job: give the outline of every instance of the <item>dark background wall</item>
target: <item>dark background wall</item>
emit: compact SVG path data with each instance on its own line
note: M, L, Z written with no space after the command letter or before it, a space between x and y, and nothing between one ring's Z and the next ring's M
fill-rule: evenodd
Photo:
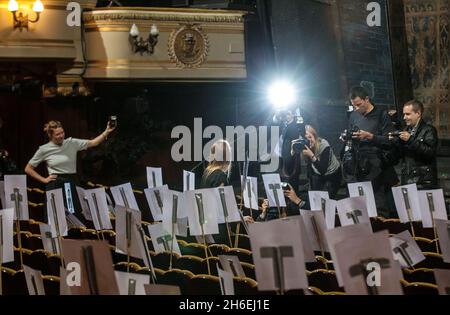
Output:
M336 151L340 150L339 134L347 125L347 93L350 86L366 81L373 83L375 104L395 105L392 68L386 20L383 13L382 27L369 28L366 23L368 1L263 0L241 3L251 8L257 4L258 11L251 11L246 20L246 29L248 81L232 83L202 83L190 84L153 82L145 84L130 83L98 84L93 86L94 95L89 98L69 98L41 99L36 89L25 89L22 93L0 92L0 112L5 122L1 135L10 154L22 169L38 147L47 141L41 127L48 119L59 119L64 123L67 136L92 138L104 129L108 115L115 114L119 116L119 132L105 144L82 155L79 169L87 178L112 183L120 182L124 178L130 179L145 186L145 165L163 166L165 170L165 180L170 183L179 183L182 170L194 167L195 163L175 164L170 157L170 148L174 141L170 139L171 128L179 124L191 127L194 117L202 117L205 125L216 125L224 127L228 125L264 125L273 112L265 97L266 89L276 77L287 77L296 83L301 93L302 98L299 104L308 122L316 126L322 136L332 143ZM385 1L379 1L384 10Z
M392 65L387 17L386 12L386 0L376 1L380 4L382 11L381 27L369 27L366 22L367 17L370 12L366 10L367 4L372 1L361 1L341 0L337 2L341 20L342 36L342 41L345 59L345 71L347 80L349 86L360 85L362 81L367 81L374 89L373 101L377 104L391 106L395 104L393 81Z

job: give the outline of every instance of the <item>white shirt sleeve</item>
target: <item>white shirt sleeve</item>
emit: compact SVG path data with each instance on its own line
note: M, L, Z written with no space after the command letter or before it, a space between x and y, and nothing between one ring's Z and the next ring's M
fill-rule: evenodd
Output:
M84 139L70 138L71 144L75 146L77 150L78 151L82 151L87 149L89 140Z
M39 148L35 153L34 155L28 163L29 164L35 168L42 162L44 161L44 156L43 152L41 148Z

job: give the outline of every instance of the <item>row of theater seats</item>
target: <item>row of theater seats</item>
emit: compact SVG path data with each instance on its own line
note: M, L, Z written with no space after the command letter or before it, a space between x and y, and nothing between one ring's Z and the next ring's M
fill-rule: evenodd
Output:
M216 267L219 260L215 257L204 259L193 256L181 256L173 260L173 269L169 270L168 266L169 262L169 253L159 253L161 254L152 255L152 259L158 279L158 283L173 284L177 284L163 282L161 276L167 273L172 274L175 269L179 273L198 278L208 278L210 282L214 282L217 277L217 271ZM32 251L23 249L23 258L24 264L35 269L41 270L44 277L48 280L57 281L59 274L59 269L61 265L61 258L57 255L52 255L42 250ZM413 269L403 269L403 275L404 279L402 283L407 294L415 291L418 295L423 289L426 294L435 292L436 286L432 268L418 268ZM309 285L314 294L328 294L333 293L340 294L344 293L344 289L338 286L336 275L331 262L327 261L328 270L322 269L317 269L307 272ZM127 262L127 257L124 255L113 253L114 260L114 269L118 271L123 271L150 274L149 268L143 267L143 262L137 259L132 262ZM16 249L16 259L15 266L11 266L2 268L6 278L12 274L20 272L19 257L19 253ZM246 263L241 263L249 283L254 283L254 266ZM438 264L436 268L448 268L448 265L444 265L437 254L429 253L426 258L433 257ZM10 287L4 282L4 290L11 292L16 292L17 285ZM209 260L211 275L207 275L208 271L206 263ZM188 292L194 292L190 288ZM325 261L325 258L319 259Z
M181 273L195 278L191 283L202 282L208 283L207 288L218 284L217 271L216 267L218 262L217 256L206 259L194 256L180 256L174 253L172 264L173 269L169 271L170 253L164 253L156 254L151 252L155 270L158 276L158 283L177 284L164 279L165 274ZM427 259L412 269L403 269L404 280L402 282L406 294L437 294L433 270L434 268L443 269L449 269L449 265L442 262L442 256L434 253L424 253ZM312 270L307 272L311 294L343 294L344 290L338 286L332 262L321 256L317 256L317 263L307 263L307 268ZM22 254L24 264L35 269L41 270L44 276L46 287L50 286L50 292L54 292L58 278L61 261L60 257L41 250L32 251L24 248ZM19 262L19 250L16 249L14 265L3 266L2 271L5 280L3 286L5 294L17 294L21 292L19 283L24 284ZM144 273L150 274L148 268L143 267L143 261L133 258L131 263L127 263L127 256L115 253L111 248L114 262L114 270ZM254 266L247 263L241 263L249 283L253 285L254 277ZM191 293L202 290L198 288L191 288L187 286L182 291ZM200 294L217 292L221 288L217 285L215 290L208 290ZM209 261L211 274L209 276L206 261ZM14 285L10 286L7 281L14 281ZM300 292L293 291L286 294L296 294ZM317 269L324 266L329 269ZM247 294L253 292L254 286Z
M222 254L237 255L240 260L247 277L238 280L241 289L245 288L244 293L251 294L256 291L256 286L253 261L248 236L240 234L239 241L239 248L231 248L224 244L214 244L206 247L202 244L195 243L195 238L179 238L178 242L182 255L172 254L172 269L169 271L170 253L154 254L151 239L147 238L149 247L159 283L179 285L186 283L182 290L183 293L192 293L204 294L220 292L216 266L218 262L217 256ZM404 268L402 284L406 294L437 294L433 269L450 269L449 264L444 263L441 255L434 253L437 241L434 237L433 229L423 229L420 223L414 223L415 237L427 260L417 265L414 270ZM40 248L39 222L31 221L21 223L21 238L24 249L23 254L24 263L43 271L45 282L51 292L57 284L61 261L59 256L47 253ZM310 288L307 293L314 294L344 294L344 290L338 286L333 264L328 253L322 257L317 253L316 262L306 264ZM127 257L114 252L115 232L111 230L98 232L88 229L71 229L67 238L82 239L105 239L110 243L114 264L114 269L142 273L150 273L141 260L132 258L131 264L127 264ZM410 228L409 224L400 223L398 219L373 218L371 221L374 232L388 229L390 234L396 234ZM20 265L15 265L4 269L2 273L7 274L11 280L21 279ZM210 288L200 293L202 289L190 284L204 281L204 288ZM31 204L31 208L39 208L44 204ZM186 277L190 279L182 282L178 277ZM285 294L300 294L303 292L293 291ZM16 250L16 263L20 260ZM143 222L144 226L152 223ZM208 261L210 266L208 276ZM149 229L145 228L146 234ZM275 292L264 292L270 294ZM206 255L211 257L206 259ZM112 220L113 227L115 222Z
M173 269L168 271L163 271L159 269L155 269L158 284L176 285L180 287L181 294L188 295L221 295L219 280L218 276L202 275L196 275L186 270ZM306 293L314 295L346 295L341 288L337 287L336 278L332 271L317 271L308 275L308 280L310 284ZM23 270L16 271L6 268L2 269L3 279L3 295L28 295L24 273ZM235 295L271 295L278 294L278 292L261 292L257 290L257 282L249 278L233 277ZM437 285L433 284L420 282L410 282L402 279L402 287L406 295L438 295ZM47 295L59 295L59 288L60 278L56 276L42 276L45 291ZM322 285L325 281L330 283L329 290L323 290L314 285ZM288 295L295 294L306 294L301 290L293 290L284 293ZM133 273L148 273L148 270L142 269L131 269Z

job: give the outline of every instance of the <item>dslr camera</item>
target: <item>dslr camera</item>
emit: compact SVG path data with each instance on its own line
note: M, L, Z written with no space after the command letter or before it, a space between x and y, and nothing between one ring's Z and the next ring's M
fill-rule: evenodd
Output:
M400 131L394 131L392 132L391 132L388 134L390 138L391 137L400 137Z
M294 141L292 146L294 153L298 154L302 152L305 148L305 147L309 145L309 141L305 139L299 139Z
M347 141L351 141L353 137L353 133L360 131L359 127L355 126L352 126L350 130L343 130L345 131L341 133L341 139L347 142Z

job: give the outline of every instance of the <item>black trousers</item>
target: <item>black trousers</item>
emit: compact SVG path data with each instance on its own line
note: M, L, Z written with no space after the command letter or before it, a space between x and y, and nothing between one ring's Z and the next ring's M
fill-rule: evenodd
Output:
M77 185L79 185L79 181L76 174L53 174L57 176L56 180L51 182L46 185L46 191L48 191L61 188L63 190L64 204L66 209L70 209L68 201L72 203L75 213L73 214L84 223L85 219L82 214L82 210L76 188ZM71 196L66 195L65 184L70 183L70 188ZM47 223L47 212L44 218ZM45 206L45 212L47 209Z

